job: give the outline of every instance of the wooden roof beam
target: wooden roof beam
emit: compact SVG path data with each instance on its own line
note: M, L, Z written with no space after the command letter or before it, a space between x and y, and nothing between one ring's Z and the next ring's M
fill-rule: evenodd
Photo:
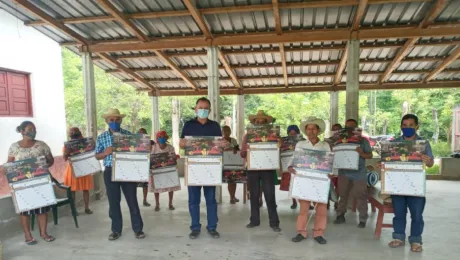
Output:
M198 89L194 82L193 82L185 72L181 70L179 66L174 63L166 54L161 51L155 51L155 53L158 57L162 59L164 63L165 63L183 79L191 87L196 90Z
M221 50L222 49L218 48L218 56L221 63L224 67L227 73L231 78L233 83L237 88L241 88L241 83L240 83L236 74L227 60L224 54Z
M458 45L457 47L450 56L446 59L437 67L430 73L428 74L424 80L424 82L428 82L431 81L436 78L439 73L440 73L446 68L460 57L460 48Z
M87 45L88 41L82 36L72 30L63 24L63 23L56 20L52 17L30 2L26 0L14 0L15 3L32 13L41 19L45 24L45 25L49 25L58 29L65 34L80 44Z
M96 0L99 5L100 5L107 11L120 23L129 30L136 35L136 37L145 42L149 41L149 38L131 21L121 12L108 0Z
M263 94L286 93L299 93L318 92L341 91L345 90L345 85L341 85L333 87L326 85L292 85L288 88L272 86L273 87L267 86L244 88L242 91L245 95L254 94ZM386 83L382 85L373 83L360 84L360 90L364 91L367 90L389 90L412 89L458 88L460 88L460 81L438 81L440 82L424 83L415 82L403 83ZM182 89L178 90L164 90L159 91L159 96L181 96L204 95L208 92L205 90L194 91ZM220 92L221 95L236 95L242 92L235 88L223 88Z
M368 3L368 0L360 0L359 3L354 19L351 29L351 31L355 31L359 29L361 22L362 19Z
M203 33L203 34L207 39L211 39L213 38L211 33L208 27L199 10L195 7L194 2L193 4L191 0L183 0L183 2L200 29Z
M211 44L215 46L230 46L260 44L273 44L303 42L340 41L347 41L350 37L350 33L348 29L321 29L319 30L296 30L285 32L281 35L277 35L269 32L261 32L248 35L242 34L219 36L214 35L214 39L211 43L203 39L187 39L159 40L155 41L130 44L104 44L90 45L88 50L94 53L101 52L136 51L191 48L206 47ZM460 27L432 28L419 28L403 26L399 28L381 28L365 29L361 28L358 32L361 40L389 39L402 38L456 36L460 35Z
M402 59L407 56L410 50L412 50L414 46L419 39L420 38L410 38L412 39L407 39L406 43L401 47L391 63L388 66L384 73L379 80L379 85L386 81L393 71L399 66ZM427 28L431 24L432 24L434 20L440 13L444 8L446 4L446 0L437 0L434 4L429 12L425 17L418 27L421 28Z

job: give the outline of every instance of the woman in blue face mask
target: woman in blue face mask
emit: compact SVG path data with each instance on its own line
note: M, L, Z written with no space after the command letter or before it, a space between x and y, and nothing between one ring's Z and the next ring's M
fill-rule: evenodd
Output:
M169 137L166 131L159 131L156 135L156 143L153 147L152 145L152 149L151 153L153 154L164 153L168 153L173 154L177 157L173 146L167 143ZM173 205L173 195L174 191L170 191L169 194L169 210L173 210L175 209ZM155 211L159 211L160 210L159 197L160 193L155 193ZM153 178L149 181L153 182Z

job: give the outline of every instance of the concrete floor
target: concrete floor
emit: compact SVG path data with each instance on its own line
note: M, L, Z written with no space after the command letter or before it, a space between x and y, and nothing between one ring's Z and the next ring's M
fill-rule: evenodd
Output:
M175 212L167 209L167 194L161 194L162 210L156 213L152 208L141 207L147 237L143 240L135 239L130 227L129 213L125 202L123 202L124 226L123 236L119 240L111 242L107 240L110 229L110 221L107 214L108 206L106 199L91 204L91 208L96 212L92 215L83 215L79 216L80 228L76 229L70 216L61 218L58 226L50 225L49 232L58 238L54 243L47 243L41 240L34 246L25 246L22 233L15 235L3 242L4 260L69 259L95 259L99 260L120 259L124 260L139 259L237 259L241 260L254 259L309 259L313 260L372 259L458 259L460 252L458 233L460 229L460 182L438 181L427 181L428 199L425 211L424 253L411 253L408 246L396 250L386 247L391 238L392 229L384 229L380 240L373 240L376 214L371 214L366 229L357 229L355 213L348 213L346 224L338 226L331 224L335 217L334 210L330 210L326 235L327 245L316 244L312 239L299 243L291 243L291 238L296 234L295 225L297 211L289 208L291 202L286 192L277 192L278 210L281 221L282 233L274 233L268 226L267 213L265 204L261 211L262 223L260 227L249 230L245 228L249 217L249 204L243 205L242 200L236 205L229 205L228 193L224 190L224 202L219 208L220 223L218 230L221 234L221 238L217 240L212 239L204 231L196 241L188 238L190 221L187 204L187 193L185 189L175 194ZM204 203L202 203L202 220L206 220ZM242 187L238 186L237 195L241 199ZM384 221L390 222L393 216L387 216ZM149 194L150 202L153 202L153 194ZM138 196L141 198L141 188Z

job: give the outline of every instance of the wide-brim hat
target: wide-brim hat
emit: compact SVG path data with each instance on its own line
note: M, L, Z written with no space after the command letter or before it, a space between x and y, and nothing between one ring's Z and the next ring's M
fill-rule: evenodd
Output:
M314 117L308 117L306 120L302 121L300 126L300 130L306 135L306 131L305 130L307 125L312 124L317 125L319 128L319 134L322 134L325 130L325 124L324 120Z
M266 114L263 110L259 110L256 115L249 115L248 119L252 122L257 119L264 119L268 122L266 123L271 123L273 121L273 117Z
M127 115L123 114L122 115L118 109L110 108L109 108L107 112L107 113L102 115L102 118L106 119L108 117L116 117L123 118Z

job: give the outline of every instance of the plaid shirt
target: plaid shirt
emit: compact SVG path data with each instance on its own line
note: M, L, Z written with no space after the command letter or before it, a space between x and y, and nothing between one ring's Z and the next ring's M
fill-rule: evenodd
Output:
M97 139L95 151L97 155L98 154L104 152L107 148L112 146L113 141L113 137L112 133L108 130L98 136ZM112 167L112 155L110 154L103 159L103 165L106 167ZM121 128L119 133L124 134L130 134L132 133L128 131Z

